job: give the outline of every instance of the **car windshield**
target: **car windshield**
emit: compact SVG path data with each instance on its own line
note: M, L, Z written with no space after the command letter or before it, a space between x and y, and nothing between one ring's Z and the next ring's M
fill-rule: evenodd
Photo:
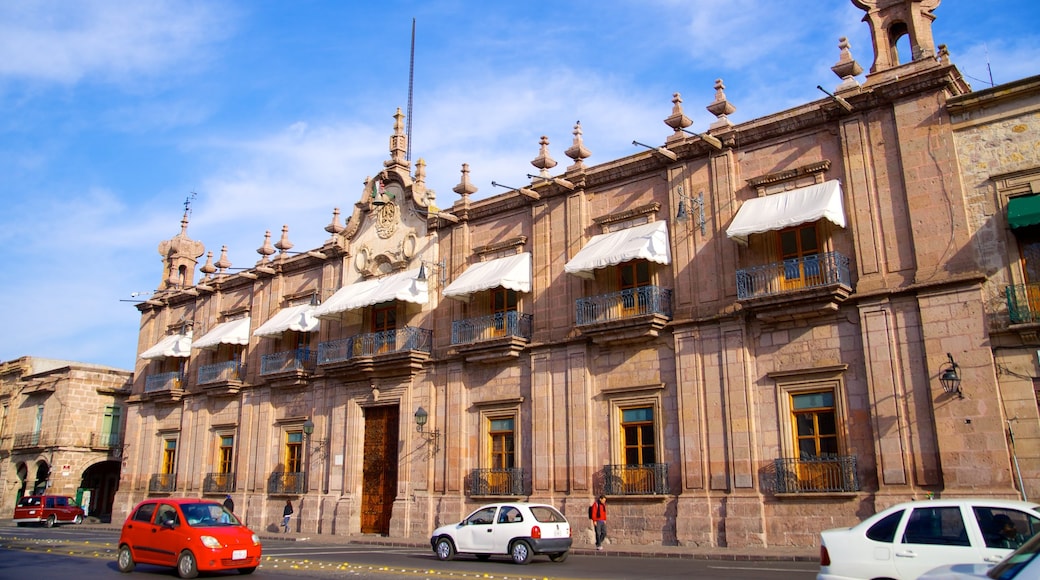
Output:
M199 503L195 504L183 504L181 507L189 526L198 527L205 527L239 525L240 524L236 517L229 511L221 505L216 503Z
M1015 577L1019 570L1035 559L1040 551L1040 534L1037 534L1015 551L987 572L987 576L994 580L1009 580Z

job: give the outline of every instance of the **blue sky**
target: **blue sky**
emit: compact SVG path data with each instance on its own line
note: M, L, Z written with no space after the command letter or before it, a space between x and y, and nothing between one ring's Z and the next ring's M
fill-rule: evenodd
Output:
M679 91L697 132L715 119L703 108L714 99L713 80L723 78L736 124L823 97L816 85L832 90L840 82L829 69L839 59L838 38L848 36L854 57L867 69L873 56L863 13L848 0L682 0L338 2L328 1L30 0L0 3L0 239L0 297L7 329L0 337L0 362L28 355L134 368L140 317L130 295L156 289L162 272L157 244L177 234L186 198L196 191L188 234L218 255L225 244L234 267L253 266L266 229L277 239L285 223L296 251L321 246L335 206L347 215L361 194L363 180L383 167L396 108L407 109L411 23L416 18L412 158L427 161L427 181L442 208L453 204L462 163L469 163L478 198L504 192L490 183L525 184L542 135L548 136L559 174L567 166L574 122L581 121L591 166L635 153L631 140L660 145L671 131L661 121L670 114L672 93ZM988 61L997 84L1040 73L1040 10L1033 0L945 0L935 12L934 34L976 90L989 86Z

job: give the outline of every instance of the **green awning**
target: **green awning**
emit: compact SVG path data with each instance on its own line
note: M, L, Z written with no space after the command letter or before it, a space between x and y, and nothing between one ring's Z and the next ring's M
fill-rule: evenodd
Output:
M1017 197L1010 198L1008 202L1008 220L1009 226L1013 229L1023 228L1040 224L1040 195L1026 195Z

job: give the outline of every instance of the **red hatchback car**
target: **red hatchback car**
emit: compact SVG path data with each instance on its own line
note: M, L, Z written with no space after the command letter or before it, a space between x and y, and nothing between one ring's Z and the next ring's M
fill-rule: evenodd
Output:
M238 570L240 574L250 574L259 566L262 549L259 537L218 502L195 498L156 498L143 501L136 506L123 525L119 543L117 563L121 572L130 573L138 563L175 567L181 578L195 578L200 571Z

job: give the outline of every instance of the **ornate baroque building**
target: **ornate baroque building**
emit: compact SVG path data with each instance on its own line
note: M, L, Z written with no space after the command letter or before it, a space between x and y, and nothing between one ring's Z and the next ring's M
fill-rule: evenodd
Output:
M274 530L286 499L293 500L303 533L420 536L489 500L511 497L552 502L580 522L594 493L610 495L613 542L724 546L815 545L820 529L854 522L892 503L931 495L1040 495L1040 423L1032 379L1038 375L1036 319L1031 318L1031 227L1040 221L1040 202L1015 200L1037 190L1036 85L973 93L930 32L937 0L855 0L872 32L874 61L865 76L843 39L834 69L841 83L820 100L737 125L727 117L735 111L720 80L708 108L717 118L703 134L692 133L678 93L662 127L663 145L593 166L578 124L561 173L543 137L529 186L478 201L465 164L452 207L440 210L425 185L425 162L408 163L401 111L397 111L389 158L366 183L344 226L336 209L324 246L294 253L286 226L273 246L268 233L255 266L232 272L225 247L217 258L188 236L186 217L179 235L159 245L166 267L157 293L143 304L138 364L128 414L128 447L116 509L124 516L137 500L159 494L233 496L252 527ZM1011 209L1035 208L1036 221L1014 218Z
M119 481L123 447L123 433L126 401L130 394L132 379L131 371L104 366L26 356L0 364L0 481L4 487L0 499L0 513L9 518L20 498L26 495L42 493L74 497L90 516L109 518Z

